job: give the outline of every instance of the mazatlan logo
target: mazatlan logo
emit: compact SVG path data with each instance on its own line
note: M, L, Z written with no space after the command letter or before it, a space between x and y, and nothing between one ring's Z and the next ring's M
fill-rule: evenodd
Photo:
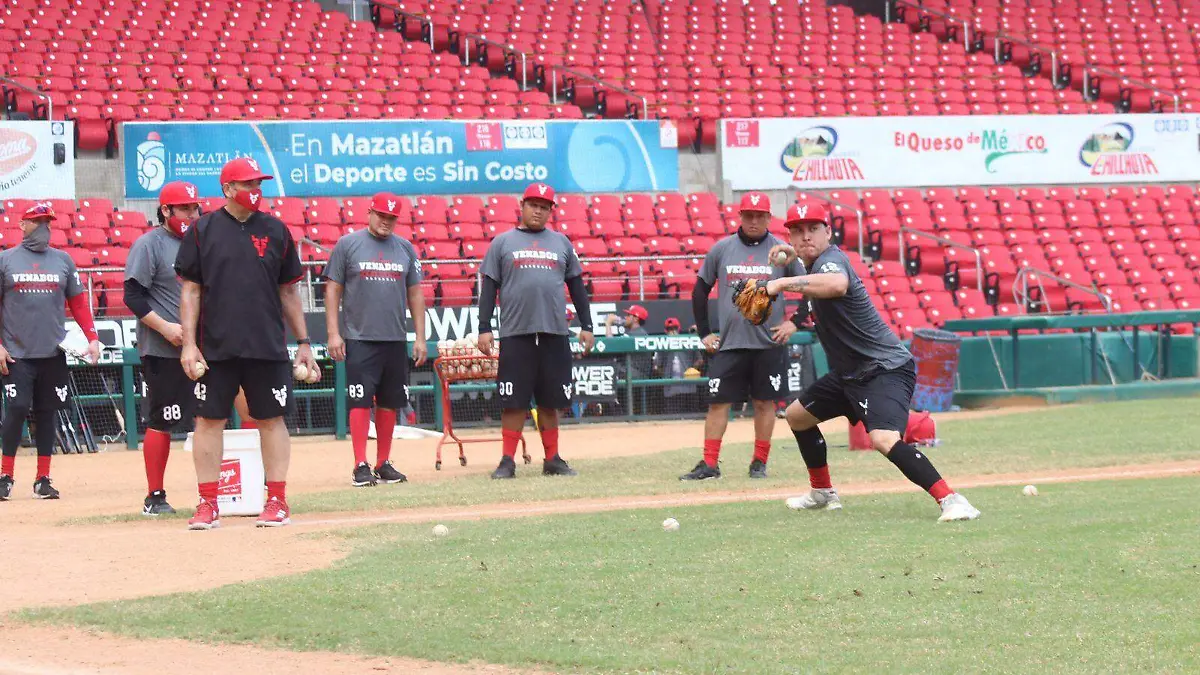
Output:
M802 132L783 148L780 160L781 168L791 174L794 183L817 182L831 182L865 180L865 175L854 158L833 156L838 142L838 134L833 128L826 126L816 126Z
M5 192L19 185L35 173L37 167L33 160L37 149L37 140L34 136L19 130L10 128L6 129L0 128L0 191Z
M136 146L135 152L137 164L136 168L138 185L145 191L156 192L169 180L199 180L217 176L224 164L232 160L250 155L241 151L227 152L176 152L170 153L159 132L151 131L146 135L146 140Z
M1090 169L1089 173L1093 176L1119 176L1158 175L1160 171L1149 154L1130 150L1135 140L1132 125L1116 122L1107 125L1094 132L1086 139L1081 147L1079 157L1081 163Z
M147 140L138 145L136 149L138 183L146 191L157 191L165 184L167 171L166 164L166 147L161 141L161 136L156 132L149 132Z

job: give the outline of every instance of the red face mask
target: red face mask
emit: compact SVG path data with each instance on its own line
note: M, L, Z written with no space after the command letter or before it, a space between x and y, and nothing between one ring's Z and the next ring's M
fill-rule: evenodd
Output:
M176 236L182 238L185 233L194 225L196 219L183 217L174 214L172 209L172 214L166 219L165 224L168 230Z
M254 189L252 190L244 190L237 192L233 198L233 201L249 211L254 212L259 211L262 203L262 193L261 189Z

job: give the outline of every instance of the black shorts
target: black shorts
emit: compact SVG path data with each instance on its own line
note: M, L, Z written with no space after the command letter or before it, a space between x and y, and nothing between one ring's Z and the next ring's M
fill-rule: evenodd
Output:
M786 346L764 349L732 349L719 351L712 357L709 367L708 389L711 403L741 403L749 399L759 401L777 401L786 399L790 394L787 375L788 362Z
M229 419L239 387L244 391L250 415L254 420L265 420L283 416L289 411L292 400L292 364L287 361L273 361L253 359L231 359L220 361L208 361L209 369L201 379L193 383L193 395L197 404L195 416L213 420Z
M892 370L883 371L862 382L845 380L832 373L827 373L802 393L798 400L806 410L820 421L845 416L853 423L862 422L868 431L885 430L905 433L916 377L915 362L910 361L904 365Z
M569 336L540 333L505 337L500 340L497 376L497 385L502 410L528 409L532 398L541 407L560 409L569 407L572 389L572 359Z
M69 373L65 355L61 352L55 356L41 358L17 359L8 365L9 375L3 377L4 392L8 405L35 411L52 411L66 408L69 397Z
M368 341L346 340L346 371L348 404L349 408L369 408L375 406L385 409L402 410L408 405L409 360L407 343L402 341Z
M163 357L145 356L142 360L144 413L148 428L168 432L181 423L189 422L195 413L197 401L194 392L195 383L186 374L179 359Z

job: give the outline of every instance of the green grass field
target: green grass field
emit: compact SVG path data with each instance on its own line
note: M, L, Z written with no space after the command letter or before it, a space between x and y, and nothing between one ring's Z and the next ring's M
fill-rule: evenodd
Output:
M1037 498L1022 497L1018 488L977 489L970 494L985 516L973 523L936 524L933 502L914 494L848 497L843 513L793 513L777 502L453 524L449 538L432 538L428 525L367 527L346 533L355 552L332 569L198 593L21 613L17 619L71 623L138 637L168 637L457 661L473 660L574 672L717 673L1195 672L1200 669L1200 553L1195 506L1200 477L1050 485ZM663 533L659 522L669 515L683 522L679 533Z

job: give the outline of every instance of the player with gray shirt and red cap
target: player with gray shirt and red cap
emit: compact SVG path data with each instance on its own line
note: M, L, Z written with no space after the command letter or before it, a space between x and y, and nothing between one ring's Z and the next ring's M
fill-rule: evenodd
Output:
M37 203L26 211L19 225L24 235L21 244L0 253L0 374L3 380L6 406L0 428L3 456L0 462L0 501L10 498L14 482L15 459L27 417L32 409L35 425L34 439L37 449L37 468L33 491L34 499L58 499L61 493L51 485L50 467L55 441L56 413L66 407L69 394L69 375L65 352L58 347L66 336L64 306L69 305L73 317L89 341L88 356L91 363L98 363L100 348L90 307L74 263L67 253L49 246L51 235L50 224L56 217L49 203Z
M715 352L710 364L708 387L711 402L705 421L703 459L688 473L680 476L680 480L706 480L720 477L719 455L732 404L752 400L755 434L754 455L749 467L750 478L765 478L775 417L775 403L788 397L786 342L797 330L802 317L785 318L784 301L774 303L768 319L761 325L754 325L730 307L731 284L744 279L766 280L782 276L803 274L803 269L794 260L784 269L771 266L769 255L772 247L784 242L767 231L772 219L769 197L762 193L749 191L740 200L740 227L737 232L717 242L705 257L692 297L698 331L708 352ZM708 314L708 295L714 287L719 287L720 309L720 338L711 331Z
M582 276L582 266L571 243L565 235L546 228L556 202L554 189L545 183L533 183L525 190L521 204L521 226L498 235L490 245L481 266L482 278L479 302L479 349L490 356L494 345L491 324L498 291L503 311L497 380L501 407L503 455L492 479L515 478L515 451L520 440L531 398L536 400L540 432L545 452L543 475L576 475L558 453L558 410L569 406L572 388L571 353L564 286L568 287L581 327L579 339L587 353L594 344L590 303Z
M771 253L785 252L787 261L802 260L809 273L768 281L765 287L768 297L787 291L800 292L811 302L818 338L827 355L830 371L810 386L787 409L787 419L810 473L810 492L788 501L793 508L835 510L842 506L829 477L826 442L817 424L825 420L841 416L864 423L874 448L889 459L907 478L933 496L941 508L940 522L977 519L979 511L946 484L927 456L903 440L917 373L913 356L881 317L845 253L831 242L831 228L825 208L819 204L798 204L791 207L786 220L791 246L776 246Z
M357 487L404 482L408 479L391 464L390 453L397 412L408 406L409 358L405 318L406 308L412 313L416 336L412 351L416 366L424 365L427 355L425 332L425 301L420 285L422 274L417 254L411 242L393 233L401 200L391 193L379 193L372 199L367 229L340 237L323 272L327 282L325 300L329 353L334 360L346 362L347 393L349 401L349 423L355 463L351 484ZM375 411L377 458L374 472L365 458L372 406Z

